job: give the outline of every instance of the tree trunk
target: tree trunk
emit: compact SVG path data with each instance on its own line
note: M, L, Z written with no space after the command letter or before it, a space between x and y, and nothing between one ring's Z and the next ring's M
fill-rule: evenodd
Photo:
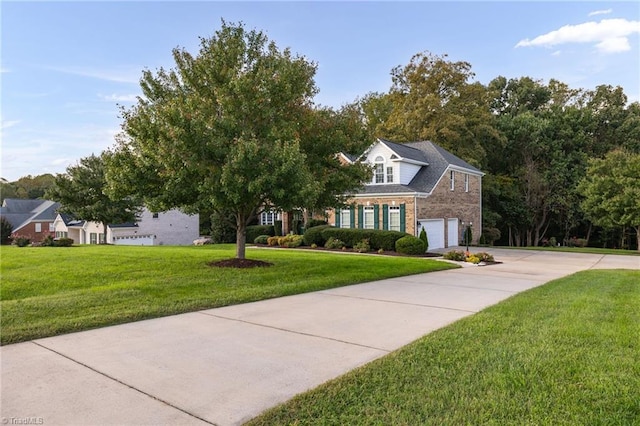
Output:
M107 244L107 226L108 226L106 222L104 222L102 223L103 227L103 240L102 244ZM100 241L97 242L100 244Z
M640 226L636 226L638 227L634 227L635 231L636 231L637 247L637 251L640 252Z
M236 259L245 259L246 245L246 225L245 220L238 215L236 218Z

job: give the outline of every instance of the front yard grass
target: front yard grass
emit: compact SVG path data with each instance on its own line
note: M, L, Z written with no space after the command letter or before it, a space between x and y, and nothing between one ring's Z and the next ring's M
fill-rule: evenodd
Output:
M250 425L296 424L355 425L631 425L640 425L640 271L584 271L528 291L430 334L408 346L309 392L301 395L249 422Z
M234 245L212 245L199 247L167 247L85 246L66 248L47 247L23 248L2 246L0 250L0 274L1 344L8 344L75 331L163 316L331 288L392 277L452 268L448 263L416 258L350 255L270 249L247 249L247 257L273 263L272 267L244 269L214 268L207 266L208 262L232 257L236 254Z

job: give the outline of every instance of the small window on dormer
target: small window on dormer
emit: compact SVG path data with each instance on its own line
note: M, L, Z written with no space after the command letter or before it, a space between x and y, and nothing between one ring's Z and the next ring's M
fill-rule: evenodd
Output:
M455 187L455 184L454 171L450 171L450 190L453 191L454 191Z
M384 158L380 156L379 156L375 158L375 167L374 180L375 184L384 183Z
M393 183L393 167L387 167L386 170L386 179L387 183Z

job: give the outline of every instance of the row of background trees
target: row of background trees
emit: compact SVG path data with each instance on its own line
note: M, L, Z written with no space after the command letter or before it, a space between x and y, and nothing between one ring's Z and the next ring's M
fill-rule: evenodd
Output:
M527 77L509 79L499 76L485 85L474 80L471 64L426 52L415 55L406 66L398 66L391 71L392 86L387 93L369 93L337 110L314 105L316 64L277 48L263 33L224 23L211 39L203 39L197 56L180 49L174 50L175 69L143 72L141 84L144 95L131 109L122 109L123 130L114 149L101 155L107 163L103 193L114 199L136 199L158 210L177 207L186 211L211 212L236 230L239 257L244 257L244 229L264 207L321 209L340 205L346 193L371 176L365 167L340 167L334 152L360 153L379 136L399 142L431 140L486 172L483 183L484 233L500 244L517 246L572 242L577 236L598 247L638 248L640 237L640 103L630 103L622 88L602 85L592 90L574 89L554 78L547 83ZM70 177L59 176L58 189Z

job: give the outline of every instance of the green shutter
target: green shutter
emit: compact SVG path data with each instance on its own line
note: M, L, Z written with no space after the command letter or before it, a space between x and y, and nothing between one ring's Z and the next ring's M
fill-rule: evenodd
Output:
M384 230L388 230L389 228L389 208L387 204L383 204L383 228Z
M380 228L379 223L379 206L378 204L374 204L374 229L376 229L376 230Z
M355 211L354 206L350 206L350 228L355 228Z
M340 228L341 224L341 211L340 209L336 209L335 212L335 226L338 228Z
M363 217L364 219L363 210L363 205L358 205L358 228L361 229L363 228Z
M400 231L402 232L406 232L406 207L404 203L400 205Z

